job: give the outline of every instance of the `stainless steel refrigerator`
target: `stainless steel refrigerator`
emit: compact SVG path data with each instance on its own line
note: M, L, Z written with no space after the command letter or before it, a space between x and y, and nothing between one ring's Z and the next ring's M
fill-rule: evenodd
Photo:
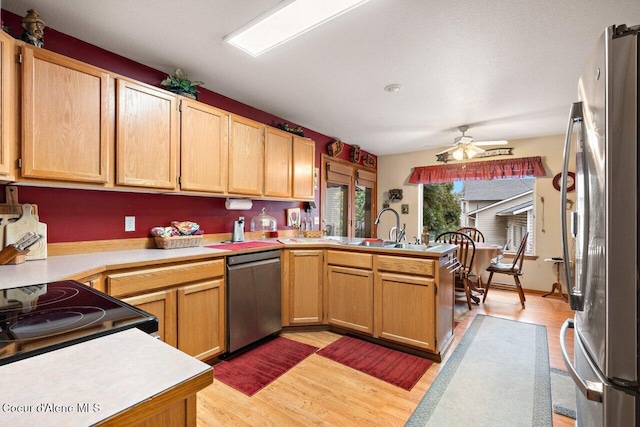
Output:
M640 426L638 374L638 304L638 255L638 128L639 102L638 33L640 26L628 27L622 25L607 28L587 60L578 83L578 102L572 105L565 146L561 198L562 238L567 280L570 293L570 304L576 315L563 324L560 338L565 364L576 385L576 426ZM567 181L570 159L575 159L575 203L571 212L567 211ZM574 328L574 360L569 360L564 338L569 328Z

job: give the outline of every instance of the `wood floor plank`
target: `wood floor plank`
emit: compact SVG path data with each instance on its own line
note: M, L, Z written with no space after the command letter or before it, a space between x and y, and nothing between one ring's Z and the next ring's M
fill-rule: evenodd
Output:
M559 298L543 298L538 294L526 294L526 309L522 309L516 292L492 289L485 304L473 307L455 330L454 342L445 355L442 363L434 363L420 379L411 391L407 391L315 354L310 356L275 381L253 396L249 397L218 381L198 393L197 425L201 427L238 426L403 426L439 373L477 314L483 314L546 326L549 346L549 359L551 367L565 370L559 344L560 325L573 314L567 304ZM288 332L281 335L322 349L341 337L339 334L327 331L312 332ZM553 426L572 426L575 420L553 413ZM571 358L573 354L573 337L570 330L567 340Z

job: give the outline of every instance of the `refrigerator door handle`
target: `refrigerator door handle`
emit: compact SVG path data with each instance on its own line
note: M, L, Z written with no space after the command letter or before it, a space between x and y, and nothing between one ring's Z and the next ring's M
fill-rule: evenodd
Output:
M564 263L564 267L569 296L569 300L572 310L578 311L582 311L584 306L584 297L582 293L582 289L575 287L570 264L568 235L567 224L566 206L567 194L567 180L571 147L571 138L573 131L573 126L577 121L582 127L583 119L583 113L582 102L577 102L572 104L568 124L565 142L563 158L563 169L561 177L561 196L560 211L562 240ZM577 232L577 223L578 219L574 212L572 215L572 233Z
M567 319L562 326L560 333L560 342L563 359L568 372L579 390L588 400L596 402L603 402L603 391L606 381L598 382L587 381L582 379L577 372L569 359L566 347L565 340L566 333L568 329L573 329L574 327L573 319ZM601 380L604 380L598 370L593 364L585 350L579 338L580 337L575 337L582 351L585 352L586 358L592 369Z

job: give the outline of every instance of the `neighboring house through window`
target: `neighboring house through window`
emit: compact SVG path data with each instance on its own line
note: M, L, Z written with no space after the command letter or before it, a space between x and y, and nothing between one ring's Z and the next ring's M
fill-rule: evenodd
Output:
M516 251L526 231L530 233L527 243L526 253L533 253L534 243L534 222L533 201L535 178L523 178L521 179L505 179L464 181L460 202L461 208L460 225L478 228L484 234L486 242L498 244L504 247L506 251Z

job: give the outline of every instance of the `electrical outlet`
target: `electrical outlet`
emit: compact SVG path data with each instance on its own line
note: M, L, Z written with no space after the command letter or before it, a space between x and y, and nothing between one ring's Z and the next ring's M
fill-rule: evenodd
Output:
M314 225L319 225L319 217L314 217L313 222L314 220Z
M125 232L130 232L135 231L135 216L125 216Z

